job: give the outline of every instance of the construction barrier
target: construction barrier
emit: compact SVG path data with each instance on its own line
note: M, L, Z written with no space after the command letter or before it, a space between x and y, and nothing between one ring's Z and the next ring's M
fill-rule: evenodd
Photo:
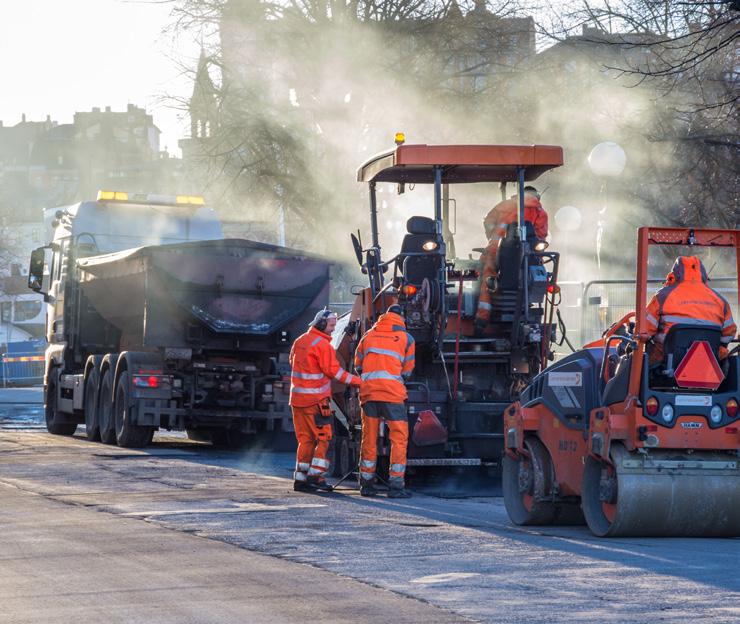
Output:
M3 387L14 386L26 386L39 385L43 383L45 359L44 353L40 354L32 352L20 353L6 353L1 355L2 364L1 368L2 374L2 383Z

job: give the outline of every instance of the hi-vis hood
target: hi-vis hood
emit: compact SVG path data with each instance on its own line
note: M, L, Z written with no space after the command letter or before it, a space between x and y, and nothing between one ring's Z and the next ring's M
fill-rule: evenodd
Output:
M390 333L395 331L404 330L405 332L405 321L399 314L388 312L381 315L376 323L374 324L373 329L380 332L386 332Z
M667 279L667 284L686 282L700 282L705 283L709 280L706 271L701 261L696 256L678 256L670 272Z

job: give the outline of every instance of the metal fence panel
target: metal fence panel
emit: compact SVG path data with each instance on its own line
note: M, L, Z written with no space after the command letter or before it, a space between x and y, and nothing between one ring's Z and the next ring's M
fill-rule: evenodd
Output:
M634 280L601 280L589 282L585 285L581 299L580 342L582 344L598 339L605 330L628 313L634 310L636 297L636 284ZM724 277L711 279L711 287L722 295L730 303L734 318L738 319L737 300L737 278ZM661 279L648 280L648 299L665 281Z
M44 355L37 352L19 352L17 353L6 353L1 355L2 364L1 368L2 372L2 379L3 387L12 386L25 386L38 385L43 383L45 359Z

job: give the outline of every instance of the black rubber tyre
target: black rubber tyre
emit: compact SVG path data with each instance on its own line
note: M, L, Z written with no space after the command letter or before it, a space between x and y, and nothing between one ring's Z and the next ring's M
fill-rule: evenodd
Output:
M105 371L99 386L98 401L98 407L97 411L99 427L99 434L101 442L105 444L115 444L116 440L115 425L113 416L112 395L113 372L110 368Z
M333 451L331 459L331 476L339 478L343 477L356 467L353 463L353 459L348 438L344 436L339 436L334 438L333 443Z
M128 372L124 371L120 376L117 383L113 411L115 427L115 434L117 443L120 447L131 448L143 448L148 444L151 438L152 428L135 424L138 406L137 401L130 398L129 377Z
M550 494L552 484L552 465L548 450L537 437L527 437L524 445L530 455L529 459L519 456L515 460L506 455L503 459L502 486L505 506L510 519L517 525L548 525L553 523L556 513L555 504L536 499Z
M91 371L85 384L84 407L84 412L86 431L86 437L92 441L100 441L100 430L98 418L98 400L100 375L98 368L93 368Z
M49 372L45 395L45 421L48 432L56 435L71 436L76 432L77 424L63 421L62 416L58 411L57 406L57 372L53 370Z

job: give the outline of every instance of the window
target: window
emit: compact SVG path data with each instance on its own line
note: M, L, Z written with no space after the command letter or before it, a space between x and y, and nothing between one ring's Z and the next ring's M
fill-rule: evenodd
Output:
M3 322L12 322L12 302L2 302L0 309L0 320Z
M38 301L16 301L14 305L14 321L19 322L31 320L38 316L42 308L42 302Z

